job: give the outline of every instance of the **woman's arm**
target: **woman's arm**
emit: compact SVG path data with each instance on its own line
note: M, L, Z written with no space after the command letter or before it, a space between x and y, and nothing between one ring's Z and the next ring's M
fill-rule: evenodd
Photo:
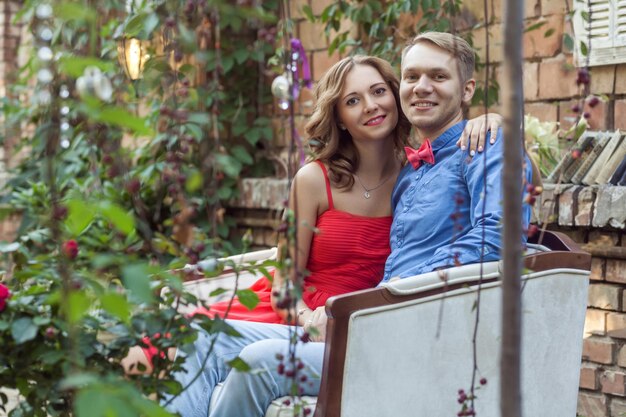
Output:
M322 202L326 200L325 185L325 180L321 169L317 163L310 163L300 169L294 178L290 192L289 209L293 211L296 224L296 244L288 248L289 255L294 263L294 267L300 276L306 269L310 251L311 241L313 236L318 215L321 210ZM293 317L294 312L278 306L280 296L275 295L280 294L286 284L280 270L276 270L273 281L271 301L273 309L283 318L287 320L290 313ZM298 311L306 308L303 302L299 302L293 319L298 320L299 316ZM279 247L279 253L284 253L286 249ZM296 274L292 273L291 279L295 279Z

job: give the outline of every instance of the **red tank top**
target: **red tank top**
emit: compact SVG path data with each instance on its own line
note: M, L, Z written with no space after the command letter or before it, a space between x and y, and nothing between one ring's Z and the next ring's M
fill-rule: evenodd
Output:
M327 170L322 162L317 161L324 173L329 209L318 216L316 226L319 232L313 235L307 267L309 274L305 279L303 295L303 301L312 309L322 306L330 296L375 287L383 277L384 265L390 252L389 235L392 220L392 216L376 217L361 216L335 209Z

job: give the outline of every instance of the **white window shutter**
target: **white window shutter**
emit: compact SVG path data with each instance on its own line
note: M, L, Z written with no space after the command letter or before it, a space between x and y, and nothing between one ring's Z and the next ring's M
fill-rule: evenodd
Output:
M575 3L576 11L574 19L576 50L578 65L585 65L588 61L590 66L599 65L608 65L626 62L626 0L589 0ZM581 53L580 45L581 41L588 45L588 58ZM590 18L590 22L585 21L582 16L582 12L586 12Z

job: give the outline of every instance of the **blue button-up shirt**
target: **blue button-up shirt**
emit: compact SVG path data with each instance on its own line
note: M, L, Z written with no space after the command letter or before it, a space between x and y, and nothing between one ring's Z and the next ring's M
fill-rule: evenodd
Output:
M496 260L500 257L501 240L502 200L503 140L499 130L497 141L492 145L487 144L486 150L470 159L467 153L455 145L464 128L466 120L453 126L432 142L435 164L422 164L416 171L411 164L407 164L400 173L392 195L393 220L390 237L391 253L386 262L384 280L394 277L407 277L454 265ZM525 203L521 221L524 228L528 227L530 216L530 207ZM525 174L527 182L531 183L531 170L529 161L526 157ZM527 241L525 233L521 241Z

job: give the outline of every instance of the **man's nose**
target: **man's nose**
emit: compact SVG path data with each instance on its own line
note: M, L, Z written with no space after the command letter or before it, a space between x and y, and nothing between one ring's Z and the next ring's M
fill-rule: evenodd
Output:
M430 81L427 76L423 75L417 81L414 86L413 91L413 92L418 94L423 93L430 93L432 90L432 85Z

